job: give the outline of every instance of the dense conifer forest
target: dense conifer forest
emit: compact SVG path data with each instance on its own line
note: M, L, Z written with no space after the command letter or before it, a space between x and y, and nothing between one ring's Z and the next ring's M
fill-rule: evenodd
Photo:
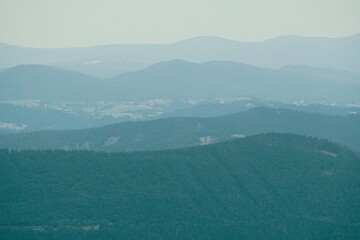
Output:
M0 239L174 239L357 239L360 235L360 156L347 148L329 141L289 134L264 134L210 145L173 150L126 153L111 153L84 151L20 151L0 150Z

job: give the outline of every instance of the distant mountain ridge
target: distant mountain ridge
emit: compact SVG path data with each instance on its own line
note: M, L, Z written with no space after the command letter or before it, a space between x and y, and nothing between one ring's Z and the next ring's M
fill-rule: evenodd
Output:
M66 99L70 100L74 99L87 98L95 93L98 84L98 80L92 77L72 71L64 70L53 67L33 64L29 65L19 65L9 69L0 72L0 100L30 99L53 100L61 101Z
M117 152L171 149L199 145L205 145L236 138L241 138L254 134L278 132L283 133L294 133L309 136L324 138L341 143L355 150L360 152L360 115L332 116L281 109L265 108L261 107L246 111L214 118L169 118L140 122L127 122L89 129L64 131L45 131L0 135L0 148L19 149L48 149L81 150L113 151Z
M360 100L360 75L354 74L344 74L337 72L308 67L304 70L298 67L294 71L294 67L275 70L261 68L235 62L223 61L214 61L202 63L192 63L181 60L174 60L166 62L158 63L139 71L123 73L113 78L101 80L66 70L35 65L19 66L0 72L0 100L31 99L53 101L98 101L102 100L119 101L132 101L152 99L204 99L222 97L231 97L246 96L255 97L272 101L283 101L288 102L301 100L312 101L328 101L351 102Z
M340 38L285 36L261 42L244 42L214 37L199 37L182 41L172 44L118 44L80 48L54 49L46 49L28 48L4 44L0 44L0 68L7 68L21 64L35 64L50 65L83 73L94 76L105 78L112 77L123 72L138 70L159 62L177 59L200 63L214 60L239 62L261 67L276 69L291 64L298 64L316 67L326 67L342 69L347 71L360 73L360 33L352 36Z
M112 79L114 84L118 84L119 88L128 89L123 93L130 98L155 98L159 96L162 98L191 98L195 99L219 97L252 96L269 100L280 101L292 101L302 99L317 101L327 100L334 101L355 101L359 99L360 85L360 75L354 74L341 74L323 69L309 67L304 71L300 69L296 71L289 71L288 68L276 70L266 69L236 62L222 61L214 61L197 64L179 60L173 60L171 61L159 63L142 70L121 74Z

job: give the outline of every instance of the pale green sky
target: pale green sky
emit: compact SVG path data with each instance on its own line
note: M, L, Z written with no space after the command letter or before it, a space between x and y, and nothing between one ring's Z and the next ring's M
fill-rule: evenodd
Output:
M321 36L340 37L360 33L360 0L0 0L0 42L36 47L73 47L97 45L113 43L170 43L197 36L206 35L213 35L236 40L251 41L259 41L283 35Z

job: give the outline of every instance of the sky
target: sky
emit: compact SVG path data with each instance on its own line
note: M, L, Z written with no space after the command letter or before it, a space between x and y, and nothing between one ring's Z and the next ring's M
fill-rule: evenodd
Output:
M0 0L0 42L31 47L47 48L80 47L109 44L171 43L198 36L216 36L236 40L256 42L284 35L290 35L336 37L342 37L360 33L360 0Z

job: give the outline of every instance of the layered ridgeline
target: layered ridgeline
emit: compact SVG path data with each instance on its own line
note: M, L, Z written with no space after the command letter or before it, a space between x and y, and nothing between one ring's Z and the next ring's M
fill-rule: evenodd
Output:
M150 99L154 98L177 99L203 99L221 97L228 97L249 96L274 101L296 101L300 100L313 101L356 102L360 100L360 75L339 71L327 69L321 69L303 66L289 66L276 70L261 68L234 62L215 61L198 64L178 60L174 60L153 65L145 69L134 72L122 74L110 80L114 85L113 91L128 99Z
M235 138L241 138L252 134L276 132L291 133L324 138L344 144L356 151L360 151L360 114L354 114L343 116L335 116L301 112L282 109L265 108L261 107L225 116L212 118L168 118L150 121L138 122L127 122L91 129L64 131L45 131L0 135L0 147L14 149L58 149L69 150L74 149L110 151L123 151L156 150L176 148L198 145L204 145Z
M198 64L177 60L152 65L145 69L134 72L123 73L114 78L101 80L76 73L49 67L34 65L23 65L0 72L0 100L4 101L24 99L47 101L67 102L75 101L79 102L104 101L136 101L154 99L208 99L222 97L240 97L248 96L273 101L284 101L289 102L302 100L319 102L324 101L354 103L360 100L360 75L328 69L322 69L300 66L290 66L277 70L271 70L233 62L226 62L216 61Z
M38 49L0 44L0 68L7 68L22 64L36 64L49 65L76 71L95 76L108 77L124 72L138 70L155 63L176 59L180 59L193 62L203 62L215 60L234 61L267 68L279 68L289 64L299 64L317 67L331 67L360 73L360 34L342 38L314 38L294 36L285 36L262 42L254 43L234 41L215 37L199 37L172 44L140 45L112 45L84 48L58 49Z
M333 115L360 114L360 105L354 104L340 104L335 106L331 103L314 103L304 102L284 103L261 100L254 98L247 98L237 97L235 98L220 98L201 100L172 100L160 99L131 102L100 101L96 102L51 102L32 100L20 100L4 101L0 102L0 134L5 133L24 132L44 130L57 130L76 129L93 128L121 122L150 120L171 117L215 117L235 113L257 107L266 107L290 109L300 111Z
M360 176L360 157L345 148L327 141L286 134L266 134L201 147L153 152L123 153L101 153L78 151L0 151L0 173L1 177L0 200L0 239L176 239L360 239L360 194L359 190Z

